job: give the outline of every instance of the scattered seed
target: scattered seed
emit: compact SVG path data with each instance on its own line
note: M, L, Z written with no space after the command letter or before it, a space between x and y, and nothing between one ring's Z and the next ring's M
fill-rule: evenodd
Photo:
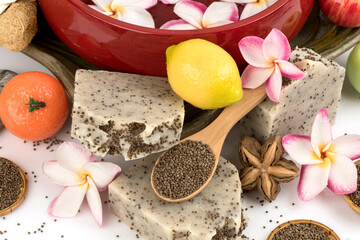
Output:
M48 145L46 147L47 150L53 151L53 149L50 149L54 146L62 144L65 141L55 138L57 137L51 137L44 140L36 141L33 142L33 150L36 151L37 149L36 147L41 145L39 144L44 144ZM25 140L24 143L26 143Z

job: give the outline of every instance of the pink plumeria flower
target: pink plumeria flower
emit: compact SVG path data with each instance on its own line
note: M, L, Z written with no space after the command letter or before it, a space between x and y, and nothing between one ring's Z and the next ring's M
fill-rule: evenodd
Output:
M238 11L237 7L235 3L223 2L214 2L208 7L201 3L195 1L187 0L181 0L174 5L174 12L182 19L178 20L172 20L164 24L159 28L163 29L180 30L201 29L219 26L238 21Z
M99 193L98 191L102 191L106 189L115 176L121 171L120 167L112 163L106 162L97 162L95 156L81 146L81 145L70 142L64 142L58 149L56 154L58 160L44 162L43 167L43 173L48 179L54 183L65 187L58 197L51 202L48 208L48 213L55 217L72 217L76 215L86 194L87 201L94 217L100 227L102 224L102 204Z
M159 0L165 4L175 4L180 0Z
M251 3L257 2L257 0L220 0L226 2L230 2L242 4ZM180 0L159 0L165 4L175 4ZM276 1L278 0L273 0Z
M155 24L152 15L145 9L147 9L157 4L157 0L92 0L96 5L88 5L98 11L106 15L128 23L151 28L155 28Z
M242 20L249 17L254 15L264 10L274 4L278 0L257 0L253 1L249 0L247 4L245 6L241 14L240 19L241 20Z
M238 44L242 55L249 65L245 69L241 77L242 81L242 87L253 89L258 87L266 82L266 91L269 98L276 103L279 102L282 84L282 76L283 76L293 79L302 79L306 73L303 72L294 65L288 61L291 53L291 48L288 40L282 32L276 29L273 29L265 39L253 36L243 38Z
M293 160L302 165L298 190L299 198L304 201L310 200L327 187L336 194L348 194L354 192L357 188L357 170L355 165L352 160L360 158L360 135L345 135L333 140L330 122L327 111L324 107L318 113L313 124L311 136L297 135L287 135L283 137L282 144L285 149Z

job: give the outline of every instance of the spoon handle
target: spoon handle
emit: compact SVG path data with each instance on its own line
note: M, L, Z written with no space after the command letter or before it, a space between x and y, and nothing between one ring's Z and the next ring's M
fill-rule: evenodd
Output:
M265 86L263 85L255 89L244 89L243 97L240 101L229 106L225 108L221 114L209 125L204 129L196 134L188 138L195 139L207 139L207 143L216 148L218 148L214 146L219 145L220 149L226 136L233 126L244 116L265 99L267 95L266 96Z
M264 85L263 85L255 89L243 89L243 97L240 101L225 108L223 112L219 116L216 120L220 119L219 120L222 124L221 128L224 128L223 132L229 132L234 125L243 117L254 108L264 100L267 96Z

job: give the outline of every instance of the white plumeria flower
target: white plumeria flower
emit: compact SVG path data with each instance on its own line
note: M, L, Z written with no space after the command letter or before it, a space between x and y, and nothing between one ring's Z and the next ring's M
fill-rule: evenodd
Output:
M175 4L180 0L159 0L165 4Z
M258 0L254 1L249 1L245 6L241 14L240 19L241 20L242 20L249 17L254 15L264 10L274 4L278 0ZM237 0L233 0L235 1Z
M98 11L106 15L131 24L152 28L154 28L155 24L152 15L145 9L147 9L157 4L157 0L92 0L96 5L88 5Z
M10 4L15 2L18 0L0 0L0 14L2 14L10 5Z
M336 194L348 194L354 192L357 188L357 170L353 160L360 158L360 135L345 135L333 140L330 122L327 111L324 107L318 113L313 124L311 136L297 135L287 135L283 137L282 144L284 148L293 160L302 165L298 190L299 198L304 201L310 200L327 187Z
M112 163L106 162L97 162L95 156L81 146L81 145L70 142L64 142L58 149L56 154L58 160L44 162L43 167L43 173L54 183L65 187L58 197L51 202L48 208L48 213L55 217L72 217L76 215L86 194L88 204L99 226L102 226L102 204L98 190L99 191L105 190L116 175L121 171L120 167Z
M161 29L178 30L183 30L198 29L214 27L223 25L231 23L238 21L238 11L237 7L235 3L221 2L214 2L208 7L201 3L195 1L187 0L179 0L174 7L174 12L182 19L178 20L172 20L164 24L160 27Z
M220 0L226 2L230 2L242 4L251 3L257 2L257 0ZM165 4L175 4L180 0L159 0Z

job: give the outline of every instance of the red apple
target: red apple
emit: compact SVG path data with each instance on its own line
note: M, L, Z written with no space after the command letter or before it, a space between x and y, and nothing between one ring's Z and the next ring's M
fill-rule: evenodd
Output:
M347 27L360 27L360 0L318 0L320 7L324 14L324 15L328 17L331 21L340 26Z

